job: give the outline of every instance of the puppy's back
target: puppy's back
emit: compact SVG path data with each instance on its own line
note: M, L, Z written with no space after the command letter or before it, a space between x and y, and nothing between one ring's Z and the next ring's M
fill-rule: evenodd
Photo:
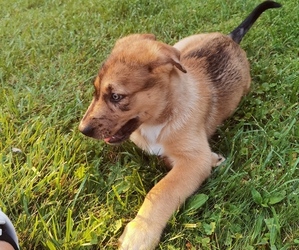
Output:
M213 133L217 125L230 116L236 108L242 96L248 92L250 85L250 69L246 54L230 37L219 33L213 33L209 34L201 34L188 37L174 45L181 53L181 61L188 73L192 75L195 80L193 84L197 84L200 92L202 85L208 85L210 90L211 100L211 106L209 116L211 121L207 125L209 135Z

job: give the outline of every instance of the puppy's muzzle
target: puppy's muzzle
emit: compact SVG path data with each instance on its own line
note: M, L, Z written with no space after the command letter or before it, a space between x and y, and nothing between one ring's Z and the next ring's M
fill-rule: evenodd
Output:
M99 124L89 123L83 120L81 122L79 126L79 131L85 135L96 139L103 139L106 143L113 144L118 144L124 141L129 138L132 133L138 128L141 123L140 122L139 117L136 117L129 120L116 131L111 130L116 126L104 127L103 124Z
M92 125L86 124L88 125L83 125L81 122L79 126L79 131L83 134L89 137L93 137L94 131L94 127L90 126Z

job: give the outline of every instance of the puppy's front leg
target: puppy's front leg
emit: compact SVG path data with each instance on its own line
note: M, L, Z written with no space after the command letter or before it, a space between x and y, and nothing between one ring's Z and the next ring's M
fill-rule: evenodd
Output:
M162 232L167 222L173 213L185 200L189 196L197 190L200 185L210 174L212 166L212 154L209 149L205 152L201 152L198 158L198 152L192 156L188 155L188 157L180 158L176 161L171 171L157 184L151 190L146 197L143 204L134 220L127 225L124 232L120 238L119 243L119 249L124 250L145 250L154 249L158 243Z

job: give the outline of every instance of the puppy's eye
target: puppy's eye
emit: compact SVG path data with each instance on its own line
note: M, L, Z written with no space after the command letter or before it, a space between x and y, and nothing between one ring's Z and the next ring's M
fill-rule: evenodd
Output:
M118 102L124 98L124 95L119 94L115 93L112 93L110 97L110 101L113 102Z

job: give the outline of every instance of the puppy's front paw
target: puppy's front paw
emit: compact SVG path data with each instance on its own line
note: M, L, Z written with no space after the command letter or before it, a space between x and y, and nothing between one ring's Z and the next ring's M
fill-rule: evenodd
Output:
M217 154L213 152L212 155L212 165L213 167L217 167L218 166L222 164L220 163L222 163L226 160L221 154Z
M161 233L161 230L157 230L154 225L149 225L148 223L135 219L129 223L126 227L124 231L119 240L119 250L151 250L155 248L159 241Z

